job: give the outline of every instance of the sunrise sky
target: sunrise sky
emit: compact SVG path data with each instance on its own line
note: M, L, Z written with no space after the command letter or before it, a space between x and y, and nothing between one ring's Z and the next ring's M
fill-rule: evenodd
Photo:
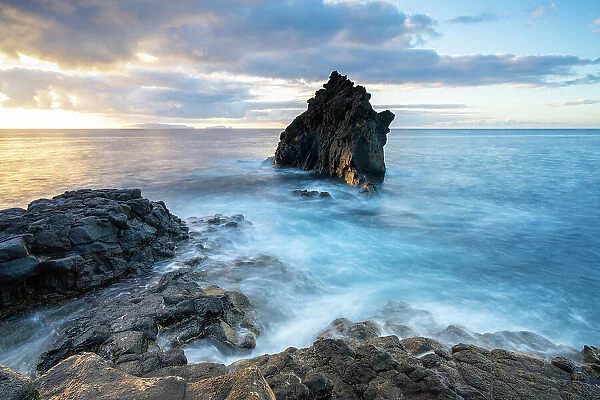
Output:
M115 128L159 124L196 127L222 126L243 127L283 127L306 108L306 101L335 69L368 89L374 109L390 109L397 115L392 127L541 128L600 128L600 0L544 1L335 0L222 0L218 1L0 0L0 128Z

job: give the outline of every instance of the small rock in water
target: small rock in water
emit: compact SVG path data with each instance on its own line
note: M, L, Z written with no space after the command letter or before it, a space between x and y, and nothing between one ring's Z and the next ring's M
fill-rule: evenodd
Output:
M297 189L292 191L292 194L298 197L307 198L312 198L310 199L317 198L323 198L327 199L332 198L331 194L328 192L320 192L315 190L311 191Z

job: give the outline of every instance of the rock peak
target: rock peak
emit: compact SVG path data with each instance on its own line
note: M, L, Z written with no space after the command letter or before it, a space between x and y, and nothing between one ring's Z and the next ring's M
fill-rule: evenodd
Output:
M388 110L378 113L373 110L369 101L371 96L363 86L357 85L339 72L333 71L322 89L318 90L313 98L308 100L308 109L300 115L282 132L273 163L278 166L286 166L314 171L321 175L343 178L348 184L360 186L362 192L372 192L375 187L373 183L381 181L385 174L385 167L383 147L386 143L390 125L395 115Z

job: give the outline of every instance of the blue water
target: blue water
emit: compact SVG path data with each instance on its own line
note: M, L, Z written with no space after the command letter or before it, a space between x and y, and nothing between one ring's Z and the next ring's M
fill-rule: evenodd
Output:
M146 197L164 200L172 211L183 218L242 213L251 224L215 239L227 244L212 255L216 271L227 270L234 259L260 259L264 254L278 261L232 275L214 273L213 282L246 293L256 305L264 328L256 353L279 351L288 346L308 346L318 332L337 316L358 320L375 317L388 301L401 301L430 313L427 322L411 321L419 334L430 335L454 323L476 332L529 329L555 342L580 349L585 344L600 344L600 305L597 295L600 288L600 130L392 130L385 148L387 174L379 196L365 200L354 189L334 180L318 179L306 172L276 169L262 162L276 147L279 131L268 130L156 131L126 131L0 132L0 174L0 206L24 206L28 201L79 187L140 187ZM292 189L329 191L334 199L305 200L292 196ZM191 345L185 350L192 362L218 357L201 345ZM194 251L183 246L175 262L157 268L174 268ZM36 165L23 165L30 158L37 158Z

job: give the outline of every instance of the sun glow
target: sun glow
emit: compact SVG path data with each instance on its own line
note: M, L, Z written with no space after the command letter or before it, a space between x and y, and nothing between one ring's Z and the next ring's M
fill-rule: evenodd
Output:
M103 129L118 128L120 124L113 120L99 115L79 113L71 111L61 110L46 110L15 108L6 109L0 107L0 129L74 129L78 128L97 129Z

